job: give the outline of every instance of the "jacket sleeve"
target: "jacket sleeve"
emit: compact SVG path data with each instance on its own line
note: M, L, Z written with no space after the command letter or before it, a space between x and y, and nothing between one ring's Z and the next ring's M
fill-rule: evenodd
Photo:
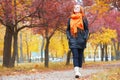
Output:
M71 38L70 29L70 20L69 18L66 31L67 39L70 39Z
M84 16L83 21L84 26L85 34L84 38L87 40L89 36L89 32L88 25L88 21L86 17L85 18Z

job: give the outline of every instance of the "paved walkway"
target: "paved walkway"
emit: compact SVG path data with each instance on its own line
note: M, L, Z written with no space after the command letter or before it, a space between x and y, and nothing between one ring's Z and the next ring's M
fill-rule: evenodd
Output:
M32 74L28 74L14 75L4 76L0 76L0 80L75 80L74 75L74 71L72 70L67 70L63 71L58 71L44 72L40 72L42 73L38 72ZM101 66L95 67L86 68L81 71L82 73L82 77L84 77L92 74L95 73L102 71L106 69L108 69L114 67L120 67L120 63L116 63L118 64L109 64Z
M44 72L40 73L37 73L39 72L32 74L27 75L29 74L24 75L26 74L17 75L11 76L13 75L7 76L2 76L1 75L0 80L75 80L74 75L74 71L72 70L68 70L64 71L57 71L42 73ZM96 73L103 70L99 69L83 69L82 72L82 76L86 76L92 74L92 73Z

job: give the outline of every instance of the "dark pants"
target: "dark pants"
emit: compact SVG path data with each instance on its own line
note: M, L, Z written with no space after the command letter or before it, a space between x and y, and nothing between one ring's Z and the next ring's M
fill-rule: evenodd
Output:
M73 56L73 61L74 67L82 67L82 61L83 53L84 49L75 48L71 48L71 49Z

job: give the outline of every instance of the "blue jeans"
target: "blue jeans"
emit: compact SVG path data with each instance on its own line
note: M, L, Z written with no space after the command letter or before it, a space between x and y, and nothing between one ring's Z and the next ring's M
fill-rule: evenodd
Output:
M73 61L74 67L82 67L82 63L83 53L84 49L75 48L71 48L71 49L73 56Z

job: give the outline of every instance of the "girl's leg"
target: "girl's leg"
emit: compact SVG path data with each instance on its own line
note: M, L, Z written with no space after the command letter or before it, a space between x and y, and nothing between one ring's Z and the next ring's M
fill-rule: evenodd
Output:
M79 66L81 69L82 66L82 61L83 63L82 59L83 61L83 55L84 49L79 49L78 52L79 53L78 56Z
M71 49L73 56L73 61L75 74L75 78L79 78L81 75L79 71L79 58L78 60L79 56L78 49L77 48L73 48Z
M78 49L77 48L73 48L71 49L73 56L73 63L74 67L79 67L79 56Z

